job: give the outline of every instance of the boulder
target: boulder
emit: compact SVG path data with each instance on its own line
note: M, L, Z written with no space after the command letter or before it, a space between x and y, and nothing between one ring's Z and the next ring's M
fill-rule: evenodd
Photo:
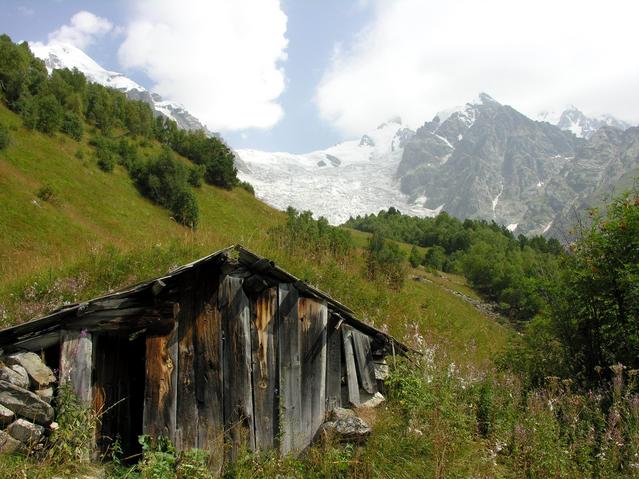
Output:
M54 411L50 405L40 399L36 394L5 381L0 380L0 404L11 410L17 415L22 416L40 424L47 424L53 419Z
M44 429L42 426L34 424L23 419L18 419L8 426L7 431L13 438L23 443L23 444L32 445L37 444L43 437L44 433Z
M32 385L37 389L41 389L46 388L56 380L55 376L50 368L46 366L39 356L32 352L22 352L13 354L7 357L6 362L10 365L21 365L26 371L30 379Z
M358 407L361 408L374 408L378 406L384 402L385 400L384 396L380 393L376 392L371 398L361 403Z
M53 389L54 388L50 387L48 388L35 390L34 392L39 398L47 403L51 403L51 402L53 398Z
M320 428L319 435L325 435L329 434L341 442L347 442L362 443L367 439L371 432L370 426L360 418L356 416L349 416L337 420L324 423Z
M15 414L11 410L0 404L0 427L3 427L9 424L14 420L15 416Z
M0 431L0 454L11 454L22 451L24 446L21 442L15 439L8 434L4 431Z
M335 421L346 418L351 417L356 417L356 413L351 409L346 408L336 407L330 413L329 417L330 421Z
M28 389L30 383L28 375L26 371L22 366L18 365L10 366L6 365L2 365L0 368L0 380L4 380L22 388Z
M375 378L377 380L385 381L389 377L390 373L390 368L385 360L376 360L373 362Z

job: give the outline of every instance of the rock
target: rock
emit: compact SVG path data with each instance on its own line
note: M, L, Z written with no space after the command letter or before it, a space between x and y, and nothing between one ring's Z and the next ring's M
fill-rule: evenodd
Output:
M10 366L4 365L0 367L0 380L4 380L9 382L21 388L28 389L30 383L28 375L25 369L21 366L16 364L17 365Z
M37 444L43 438L44 430L42 426L34 424L23 419L18 419L8 426L7 431L12 437L24 444L30 445Z
M36 394L5 381L0 380L0 404L6 407L18 415L22 416L40 424L47 424L53 419L54 411L50 405L40 399Z
M374 408L378 406L384 402L385 400L384 396L380 393L376 392L371 398L363 402L359 405L359 408Z
M11 454L22 451L24 447L22 443L12 437L4 431L0 431L0 454Z
M375 379L384 381L389 378L390 369L388 365L384 359L380 361L374 361L373 363L374 369Z
M46 388L56 380L55 376L50 368L46 366L37 354L30 352L14 353L6 358L9 365L20 365L26 370L33 386L37 389L41 389Z
M333 436L338 440L342 442L347 442L362 443L367 439L371 432L370 426L360 418L356 416L349 416L338 420L324 423L318 432L322 437L328 434Z
M351 409L346 408L336 407L331 412L329 416L330 421L335 421L346 418L351 417L356 417L355 412Z
M0 428L9 424L14 420L15 416L15 414L11 410L0 404Z
M51 403L51 402L53 398L53 389L54 388L50 387L48 388L35 390L34 393L42 400L47 403Z

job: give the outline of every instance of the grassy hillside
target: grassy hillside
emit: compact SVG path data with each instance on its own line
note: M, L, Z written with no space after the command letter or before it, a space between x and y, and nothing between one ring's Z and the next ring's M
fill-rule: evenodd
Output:
M268 229L284 221L284 215L259 201L240 187L230 191L205 185L195 190L200 208L201 225L194 231L175 223L167 211L142 197L123 168L118 165L112 173L103 172L96 165L92 148L85 142L80 143L60 134L50 136L22 128L20 118L0 105L0 122L10 126L11 145L0 153L0 303L5 305L5 324L18 320L24 320L65 300L76 300L162 273L167 269L233 243L241 243L277 260L284 267L316 284L352 306L366 319L389 328L401 338L409 328L418 327L420 334L453 344L460 350L472 339L486 346L478 353L485 357L502 343L505 334L502 327L487 321L469 305L433 283L409 281L400 294L386 292L359 277L364 262L358 253L344 265L319 264L312 258L291 258L276 249L267 237ZM367 234L353 232L356 247L365 247ZM52 188L53 195L47 202L37 195L44 186ZM157 151L160 146L152 144L142 150L147 155Z
M218 247L234 241L248 242L281 218L281 214L255 199L242 189L228 191L204 185L196 191L202 214L201 226L194 232L175 223L166 210L144 199L135 188L125 170L119 166L111 173L105 173L97 167L90 147L59 134L53 137L19 127L21 118L0 105L0 122L12 126L10 146L0 153L0 287L34 272L68 264L105 245L114 245L124 249L142 248L176 239ZM54 193L50 201L44 201L37 197L38 190L45 186L51 187ZM147 154L159 149L157 145L146 149ZM76 158L77 151L83 151L84 159Z
M406 360L393 361L386 405L365 414L374 427L372 435L364 447L324 442L316 445L297 458L245 453L228 470L224 477L386 478L447 477L527 478L637 477L635 463L639 448L639 411L631 380L625 384L620 372L612 391L582 394L571 389L571 380L552 379L547 388L532 391L523 387L520 376L496 368L493 358L509 344L520 344L510 329L486 317L457 293L475 300L479 298L459 275L427 272L423 267L409 270L401 290L367 278L364 251L369 235L352 231L354 247L344 258L304 248L282 250L272 229L285 223L286 215L263 204L242 189L225 190L206 185L194 190L200 210L200 224L195 231L173 222L168 211L143 198L121 166L108 174L98 168L91 145L60 135L49 136L22 128L19 118L0 105L0 123L10 126L10 145L0 152L0 327L33 318L65 302L83 300L156 275L238 241L349 305L362 318L384 329L424 353ZM85 467L75 461L85 449L75 442L73 427L86 428L84 421L63 427L67 438L44 455L30 458L0 456L0 477L79 477ZM166 473L167 454L150 452L141 462L139 471L112 463L90 467L106 470L109 478L176 477ZM533 333L530 337L550 359L555 346L551 338ZM158 153L160 145L148 141L137 144L144 155ZM523 348L513 359L536 362ZM45 186L53 193L49 199L41 192ZM399 248L408 253L412 247L401 243ZM179 462L190 467L185 455ZM200 468L198 477L209 477Z
M491 357L502 348L510 334L508 329L483 316L471 305L452 293L452 289L470 292L460 278L428 275L422 268L410 271L402 289L395 291L377 283L366 280L363 250L369 237L365 233L353 232L355 248L349 256L340 260L327 256L281 251L267 233L271 227L285 223L285 215L265 205L240 188L229 191L205 185L195 190L200 210L200 223L196 231L185 228L171 219L168 211L155 205L140 195L126 172L118 165L112 173L105 173L97 167L92 147L61 135L49 136L22 128L20 118L0 105L0 122L10 126L11 144L0 153L0 325L4 326L35 317L67 301L78 301L163 273L176 265L187 262L233 243L241 243L274 260L283 267L312 283L352 307L361 318L377 325L414 346L435 354L441 364L452 364L474 376L492 369ZM312 451L301 461L281 461L271 457L249 459L238 469L237 477L256 474L266 477L275 472L299 473L307 477L333 477L336 473L375 478L377 473L354 473L350 468L359 461L353 449L335 445L326 445ZM379 411L378 428L366 451L370 462L385 471L386 477L399 477L402 461L413 461L417 468L435 464L429 454L418 460L419 452L407 447L400 462L384 455L389 436L405 433L401 411L395 410L391 400L390 407ZM29 477L42 477L77 470L70 464L59 466L48 462L41 468L29 461L0 458L0 466L11 474L29 473ZM51 198L44 200L37 194L44 186L54 191ZM140 147L146 155L159 151L159 144ZM400 245L407 253L410 247Z

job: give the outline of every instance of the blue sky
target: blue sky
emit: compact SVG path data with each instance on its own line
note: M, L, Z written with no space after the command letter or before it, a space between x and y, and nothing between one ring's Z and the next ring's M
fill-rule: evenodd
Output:
M325 147L343 139L345 135L320 118L313 99L317 85L321 78L337 42L345 42L366 23L370 11L357 3L340 0L286 0L281 4L288 18L286 37L290 40L286 50L288 57L285 63L285 89L278 99L284 111L283 119L270 129L252 128L240 131L224 130L224 136L235 148L253 148L274 151L304 152ZM0 30L9 34L14 41L22 40L47 42L49 33L67 23L72 15L81 10L86 10L108 19L115 25L126 25L130 13L128 4L125 0L105 1L51 0L47 1L5 0L3 6L4 13L0 19ZM140 69L124 69L118 61L117 50L123 40L121 35L105 35L84 50L106 69L124 72L143 86L150 88L154 83Z
M632 0L609 0L604 8L599 0L451 0L253 0L3 0L0 30L17 40L49 42L51 33L74 27L73 16L82 11L91 12L108 29L85 36L82 49L107 69L123 72L142 85L184 105L212 129L221 132L234 147L299 153L327 147L346 138L356 138L391 117L400 115L408 127L416 128L442 110L461 105L484 92L532 117L546 111L558 112L571 103L590 115L611 114L636 125L639 121L639 59L634 53L636 20L639 16L639 2Z

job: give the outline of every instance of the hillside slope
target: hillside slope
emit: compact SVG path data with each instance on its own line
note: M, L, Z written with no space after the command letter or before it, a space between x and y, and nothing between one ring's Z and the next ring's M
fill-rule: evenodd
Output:
M451 354L463 359L469 340L481 345L473 353L483 360L502 345L508 330L486 318L452 293L432 283L408 281L401 292L382 290L362 277L364 261L359 248L341 265L303 253L294 257L279 249L268 237L268 229L285 221L285 215L261 202L239 187L231 191L205 185L195 190L200 210L200 225L193 231L172 221L169 212L142 197L125 171L119 166L111 173L105 173L96 166L92 147L62 135L50 136L22 128L20 117L0 106L0 122L10 126L11 145L0 153L0 318L3 324L30 318L64 302L82 299L162 273L180 263L187 262L233 243L241 243L273 259L296 275L310 281L351 306L365 319L388 328L399 337L420 335L451 344ZM38 191L46 185L54 191L52 198L46 201L38 197ZM367 241L360 233L355 233L355 242L360 248ZM141 147L143 154L157 152L158 145ZM82 160L75 155L78 150L84 151Z
M149 246L175 239L183 239L216 247L235 241L247 241L282 218L282 214L254 198L241 188L229 191L205 185L195 191L201 212L201 226L193 232L172 220L168 211L141 197L124 168L116 167L113 173L106 173L97 168L91 147L59 134L54 137L21 128L21 118L0 105L0 122L12 126L10 145L0 153L0 275L0 286L31 272L69 263L102 246L113 245L126 249ZM50 201L44 201L36 195L43 186L50 186L54 193ZM158 151L159 145L144 148L146 154ZM77 151L82 151L83 159L76 158Z

